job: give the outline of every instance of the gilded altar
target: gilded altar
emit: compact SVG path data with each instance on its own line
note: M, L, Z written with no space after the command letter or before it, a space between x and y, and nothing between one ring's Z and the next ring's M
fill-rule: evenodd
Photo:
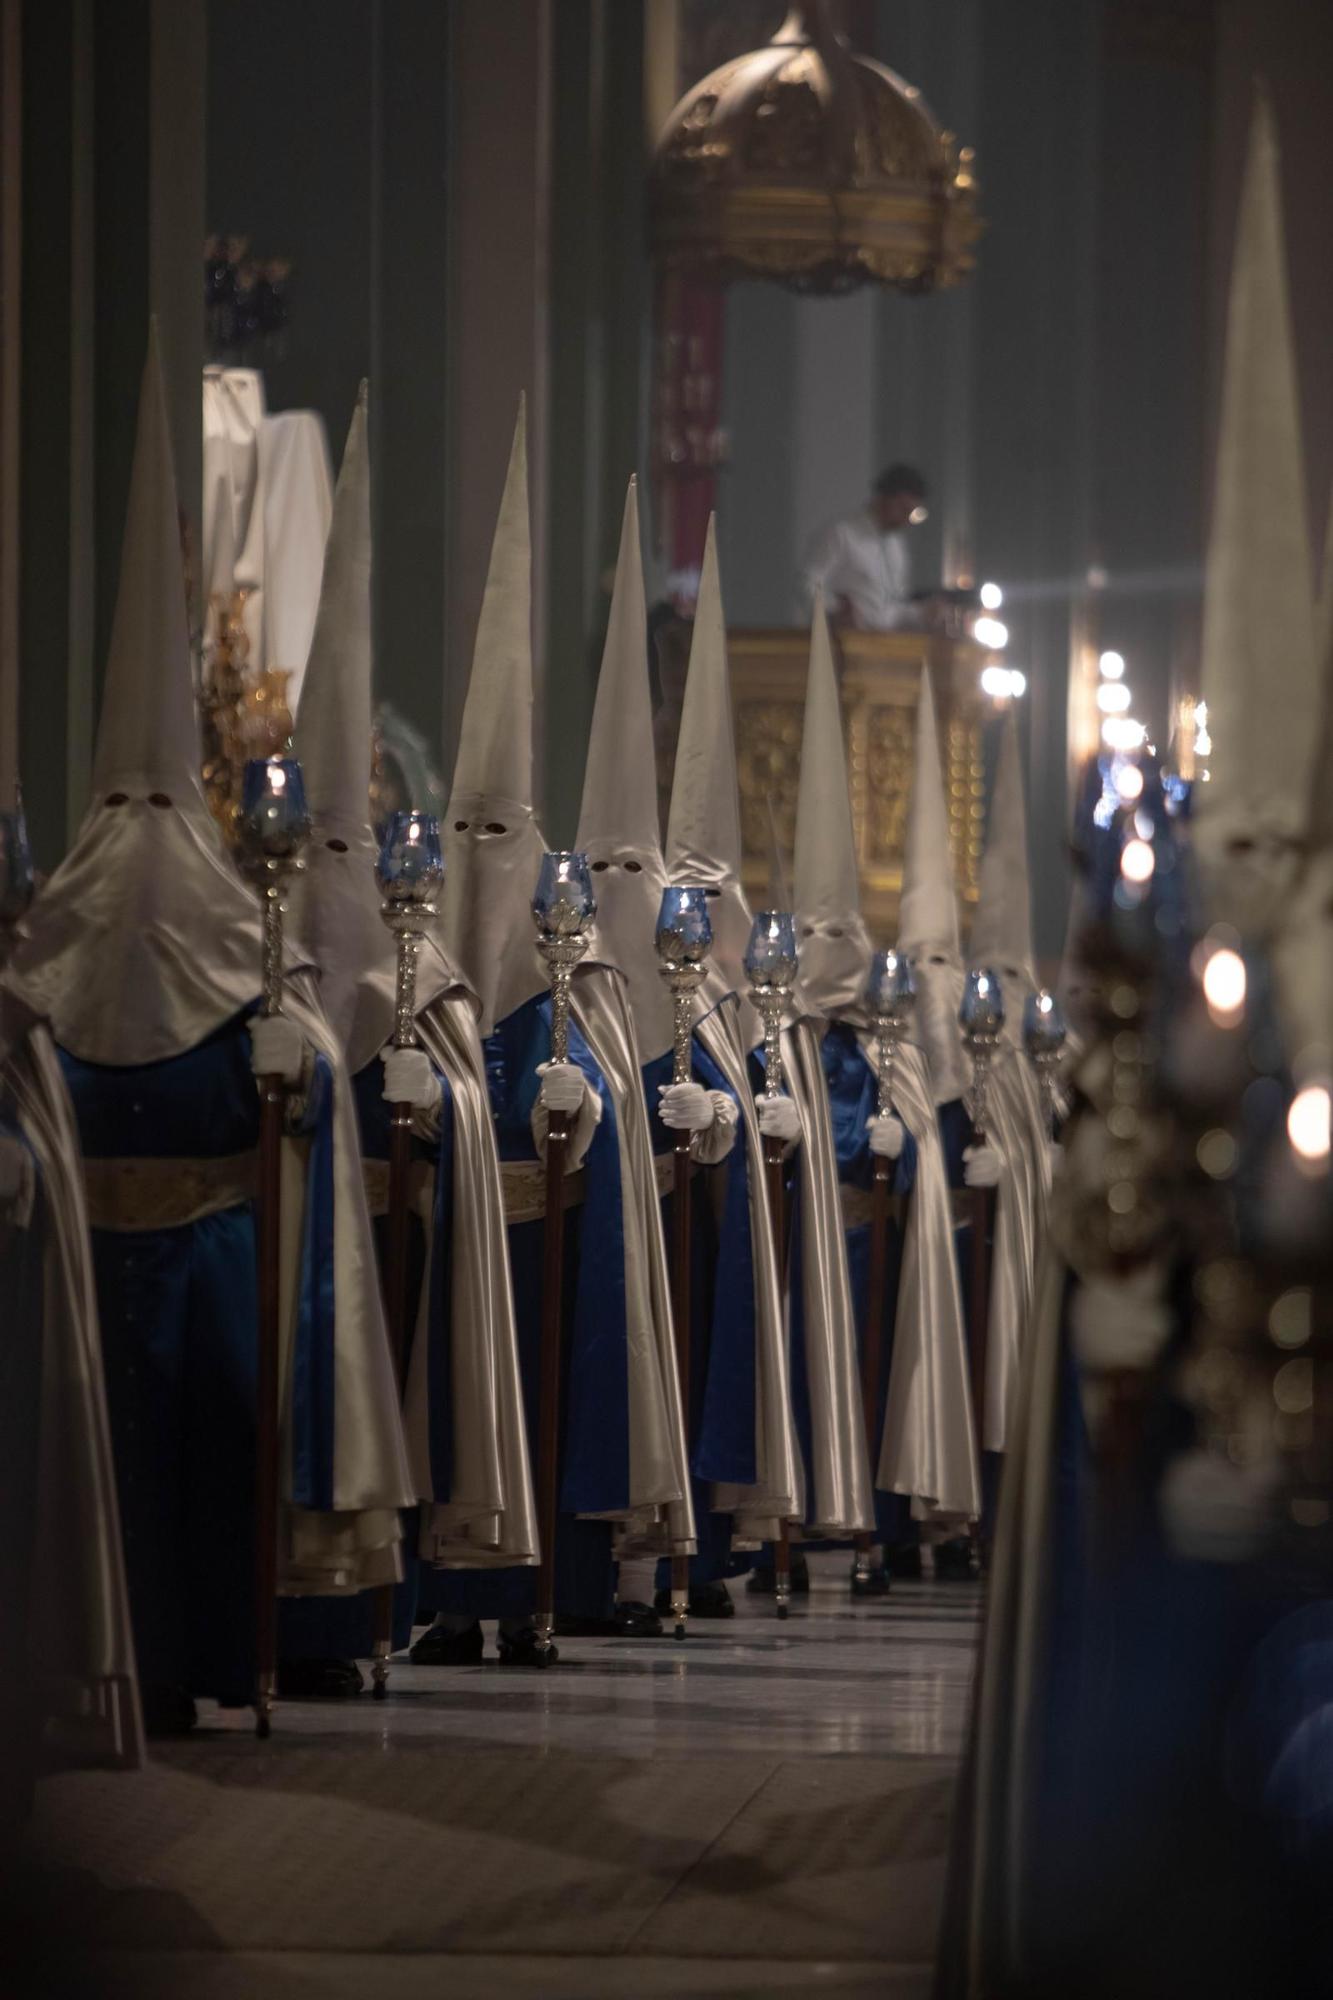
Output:
M929 662L934 680L955 873L965 910L976 902L984 830L985 790L983 729L989 706L979 687L985 656L974 643L915 632L874 633L846 632L833 640L841 687L853 823L859 860L863 911L877 944L890 944L895 936L914 754L916 709L922 665ZM745 890L753 908L767 902L775 840L789 872L793 850L809 645L808 632L782 629L733 629L728 639L742 824ZM663 695L670 704L672 675L663 673Z

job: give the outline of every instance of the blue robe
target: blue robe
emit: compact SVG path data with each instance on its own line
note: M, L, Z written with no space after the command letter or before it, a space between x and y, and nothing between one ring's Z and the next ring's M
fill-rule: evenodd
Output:
M253 1694L254 1449L258 1310L254 1203L248 1200L181 1226L135 1231L92 1229L91 1238L130 1601L141 1682L244 1705ZM85 1158L199 1159L254 1152L259 1138L259 1104L252 1071L246 1010L183 1055L144 1066L101 1067L60 1052ZM333 1504L333 1075L320 1056L307 1104L304 1130L311 1144L292 1386L293 1498L297 1505L326 1510ZM290 1658L299 1650L280 1623L279 1651Z
M623 1229L618 1134L612 1097L575 1022L570 1020L568 1055L603 1101L602 1118L582 1163L586 1199L566 1211L563 1278L564 1348L562 1377L560 1506L555 1555L556 1610L574 1618L609 1618L614 1604L611 1521L578 1519L577 1515L624 1512L629 1500L629 1420ZM537 1159L530 1122L541 1084L536 1067L550 1056L550 996L538 995L501 1021L483 1045L501 1162ZM530 1454L535 1474L537 1464L544 1221L510 1223L508 1232L520 1370ZM427 1572L421 1577L420 1611L527 1620L537 1608L535 1566L489 1570Z
M829 1024L820 1048L828 1091L840 1182L865 1191L873 1186L874 1164L867 1126L878 1110L878 1080L859 1042L855 1028L838 1020ZM872 1481L878 1471L878 1441L882 1434L887 1401L904 1231L898 1220L888 1224L888 1247L882 1331L882 1354L875 1429L876 1448L871 1453ZM863 1350L868 1299L871 1229L868 1221L846 1230L849 1273L859 1351ZM879 1539L889 1545L916 1540L909 1497L875 1489L876 1528ZM904 1126L904 1145L892 1169L891 1192L908 1197L915 1181L917 1154L916 1143ZM793 1323L799 1318L801 1293L793 1293Z
M0 1517L5 1525L0 1542L0 1638L8 1668L0 1678L0 1805L13 1816L29 1812L39 1753L36 1692L30 1683L29 1613L36 1580L34 1565L41 1424L46 1225L40 1170L10 1107L0 1095L0 1135L24 1147L36 1176L34 1201L26 1228L0 1223L0 1295L4 1299L3 1334L0 1338ZM46 1579L46 1589L59 1588L58 1578Z
M950 1190L966 1190L964 1153L975 1144L975 1130L964 1100L954 1099L938 1107L937 1114ZM973 1285L972 1224L970 1220L955 1223L955 1248L958 1261L964 1318L970 1349L972 1324L971 1309ZM987 1451L982 1454L982 1535L988 1540L994 1529L1003 1454Z
M754 1484L756 1477L756 1368L755 1291L749 1203L749 1165L743 1131L739 1130L731 1153L717 1167L696 1171L691 1188L691 1343L687 1430L698 1552L690 1561L691 1584L705 1584L739 1572L749 1561L734 1562L730 1551L731 1517L711 1509L712 1483ZM673 1153L677 1135L661 1123L659 1087L672 1081L673 1057L669 1051L644 1067L643 1074L655 1158ZM697 1035L692 1042L691 1075L702 1087L735 1096ZM662 1200L663 1227L669 1259L673 1240L674 1193L670 1188ZM663 1564L658 1583L667 1588L670 1565Z

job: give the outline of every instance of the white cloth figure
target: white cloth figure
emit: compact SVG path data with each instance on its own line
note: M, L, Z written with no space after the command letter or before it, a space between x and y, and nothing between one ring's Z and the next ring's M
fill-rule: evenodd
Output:
M261 932L256 900L234 868L200 790L198 729L191 677L174 476L154 324L144 374L118 593L93 770L93 799L73 845L34 905L5 983L49 1022L56 1043L81 1063L120 1069L160 1063L193 1050L258 1000ZM338 1220L333 1249L336 1384L331 1511L286 1507L280 1580L287 1591L344 1591L394 1577L398 1569L398 1510L410 1497L397 1396L384 1329L352 1098L341 1055L297 955L289 955L286 1010L310 1047L326 1060L333 1074L333 1190ZM291 1313L284 1334L289 1353L296 1321L306 1179L300 1153L293 1141L284 1148L283 1255ZM291 1383L284 1386L284 1423L290 1418Z
M446 886L443 915L445 950L480 997L482 1036L547 989L547 977L536 949L530 905L545 847L532 806L531 564L525 407L521 402L485 589L448 810ZM695 1541L683 1418L678 1391L664 1245L639 1058L625 978L604 963L593 963L575 975L571 1012L614 1104L624 1231L624 1285L630 1417L627 1528L687 1553ZM581 1089L569 1165L591 1141L600 1099L586 1086ZM583 1077L571 1064L563 1076L547 1071L542 1086L549 1107L564 1108L550 1092ZM539 1149L545 1141L545 1116L539 1104L533 1130Z
M1022 1344L1030 1316L1050 1185L1049 1121L1038 1080L1022 1045L1023 1004L1036 987L1032 953L1027 829L1016 719L1011 709L1006 721L989 817L979 899L968 949L972 969L997 971L1006 1015L1001 1042L991 1066L986 1135L998 1162L970 1163L968 1185L995 1185L998 1190L992 1263L984 1432L987 1449L1003 1450L1017 1392Z
M1196 787L1192 839L1201 861L1211 914L1258 938L1270 934L1294 881L1314 774L1318 738L1309 721L1317 710L1319 677L1297 367L1290 311L1278 144L1271 100L1260 88L1252 124L1232 264L1214 489L1205 574L1200 693L1206 698L1212 747L1209 783Z
M736 1515L732 1542L773 1540L779 1521L804 1518L804 1480L791 1405L785 1302L764 1178L764 1125L787 1144L800 1140L800 1115L790 1098L755 1101L747 1057L762 1036L762 1024L748 1000L744 958L752 923L741 885L741 834L724 613L717 557L715 524L710 518L699 585L669 812L667 865L673 885L705 887L714 938L708 974L696 1007L696 1035L735 1093L740 1109L740 1144L745 1145L756 1320L756 1486L715 1488L715 1505Z
M905 1049L895 1065L895 1116L872 1120L871 1149L891 1158L902 1149L904 1122L917 1143L917 1177L909 1201L896 1306L886 1414L870 1470L877 1487L908 1496L917 1516L957 1524L977 1516L980 1498L968 1381L968 1366L943 1149L924 1067ZM796 828L795 893L801 963L795 1001L803 1017L794 1032L813 1045L826 1023L842 1022L857 1032L862 1055L873 1077L879 1056L864 1002L872 948L860 910L860 890L838 690L822 603L817 601L813 620ZM841 1370L861 1434L864 1430L854 1325L849 1327L849 1351ZM837 1330L836 1284L825 1303L830 1331Z
M409 1456L420 1513L420 1551L430 1561L464 1564L536 1560L535 1516L523 1419L499 1166L474 998L446 960L436 937L420 944L415 992L419 1049L389 1052L384 1061L384 1096L416 1104L423 1133L439 1132L440 1073L450 1092L454 1161L451 1233L446 1243L434 1237L434 1171L425 1176L415 1199L428 1252L403 1408ZM381 916L369 806L372 701L371 520L366 394L364 383L345 446L295 747L302 763L314 829L305 871L292 892L292 921L322 968L321 997L353 1076L377 1059L395 1028L397 950ZM431 1416L428 1324L432 1260L446 1256L451 1296L448 1411L451 1445L446 1479L432 1474L431 1439L441 1427Z
M829 526L817 539L806 558L803 581L809 606L821 592L827 606L847 605L853 626L865 631L885 631L920 625L919 612L911 600L911 562L906 529L883 530L869 508Z

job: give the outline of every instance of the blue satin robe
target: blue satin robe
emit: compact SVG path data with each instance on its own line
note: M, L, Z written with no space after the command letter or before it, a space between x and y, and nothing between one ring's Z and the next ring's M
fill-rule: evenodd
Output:
M878 1110L878 1083L854 1029L836 1020L829 1025L820 1048L828 1090L840 1182L867 1191L873 1186L874 1164L867 1126ZM880 1439L886 1410L904 1233L898 1220L888 1222L888 1246L875 1438ZM858 1352L863 1348L868 1298L871 1230L868 1221L846 1231L850 1283L856 1321ZM915 1539L908 1497L875 1488L876 1527L879 1538L889 1545ZM903 1149L892 1165L891 1192L908 1197L916 1180L917 1144L905 1128ZM878 1472L878 1449L871 1460L872 1483Z
M257 1332L257 1273L253 1202L246 1201L183 1226L134 1232L92 1229L91 1238L130 1601L141 1682L244 1705L253 1693L254 1452ZM134 1067L95 1066L60 1052L86 1158L221 1158L256 1148L260 1119L245 1015L241 1013L192 1050L164 1062ZM301 1290L292 1383L293 1497L299 1505L328 1510L333 1494L334 1371L332 1074L322 1056L317 1062L304 1125L310 1144ZM299 1651L280 1620L280 1651L289 1658Z
M563 1272L564 1350L562 1378L560 1508L555 1555L556 1609L571 1618L608 1618L614 1605L611 1523L576 1518L579 1514L623 1512L629 1496L629 1423L623 1229L617 1122L611 1094L575 1021L569 1024L569 1057L602 1099L602 1118L582 1164L586 1198L566 1211ZM530 1122L540 1087L537 1066L549 1057L550 996L539 994L501 1022L483 1044L501 1161L537 1159ZM512 1223L508 1230L521 1380L534 1478L537 1464L544 1221ZM498 1570L426 1572L421 1578L420 1609L507 1619L529 1619L535 1610L536 1568L517 1566Z
M711 1487L714 1482L753 1484L756 1479L756 1410L755 1289L749 1206L749 1165L743 1131L738 1129L736 1143L724 1162L696 1172L691 1187L691 1327L688 1438L698 1552L689 1565L692 1584L710 1583L749 1567L749 1558L733 1560L730 1549L731 1517L711 1510ZM655 1157L672 1154L677 1136L660 1121L660 1087L672 1081L673 1057L669 1051L642 1069ZM735 1096L697 1035L692 1038L691 1078L708 1090ZM668 1190L662 1201L663 1226L669 1259L673 1240L674 1193ZM659 1586L668 1587L669 1564L659 1571Z

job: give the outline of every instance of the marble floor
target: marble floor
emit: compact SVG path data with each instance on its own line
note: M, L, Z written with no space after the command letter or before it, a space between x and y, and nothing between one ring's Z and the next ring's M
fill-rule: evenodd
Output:
M270 1744L254 1741L248 1715L207 1712L191 1739L159 1746L143 1774L68 1774L43 1783L22 1903L34 1935L56 1933L75 1954L30 1983L32 1993L65 1992L76 1962L80 2000L268 2000L503 1996L601 2000L601 1996L927 1995L953 1786L964 1731L980 1605L975 1585L905 1584L876 1606L849 1602L844 1557L815 1557L812 1592L785 1624L738 1588L735 1621L694 1627L687 1642L562 1641L562 1665L551 1671L394 1669L389 1701L283 1706Z

